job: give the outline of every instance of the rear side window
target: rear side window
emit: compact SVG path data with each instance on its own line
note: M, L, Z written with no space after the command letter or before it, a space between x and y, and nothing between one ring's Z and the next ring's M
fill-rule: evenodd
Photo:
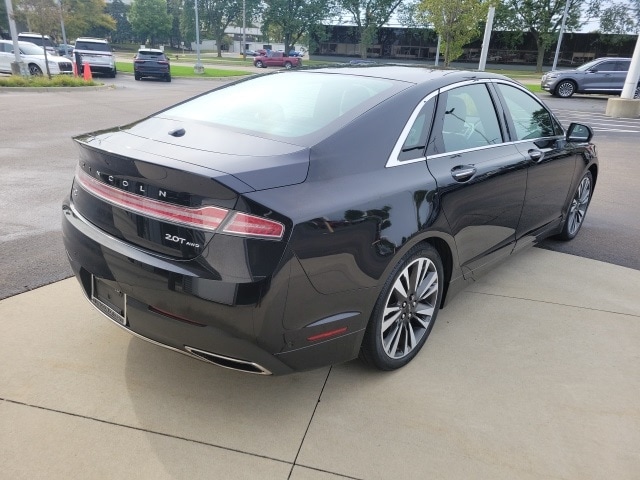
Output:
M436 97L434 96L428 100L420 110L409 131L398 155L398 161L404 161L411 160L424 157L427 142L432 122L436 101Z
M562 134L561 127L556 123L548 110L536 100L526 93L514 87L503 84L497 84L497 88L502 94L506 102L506 106L514 124L517 140L525 140L541 138Z
M630 61L620 61L616 62L616 71L622 71L626 72L629 70L630 66Z
M50 39L45 37L43 42L42 36L32 35L27 36L19 35L18 38L19 41L24 41L32 43L42 47L43 46L54 47L53 43Z
M616 69L616 63L618 62L611 61L607 61L599 64L595 67L598 72L604 72L615 71Z

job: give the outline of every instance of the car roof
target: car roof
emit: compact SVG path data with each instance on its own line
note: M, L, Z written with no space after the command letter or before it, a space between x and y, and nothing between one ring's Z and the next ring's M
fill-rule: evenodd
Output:
M96 38L90 37L78 37L76 40L76 42L80 41L87 42L103 43L107 43L109 42L105 39Z
M484 78L506 78L503 76L484 72L425 68L424 66L404 65L395 65L389 64L383 65L377 64L371 65L364 64L357 66L349 65L344 67L340 66L334 67L326 67L306 70L311 72L315 71L324 73L335 74L352 75L376 78L381 78L417 84L425 83L438 79L444 79L446 76L452 82L458 81L463 79Z
M43 35L39 33L35 32L22 32L17 35L19 36L30 36L37 37L39 38L43 36L46 38L50 38L49 35Z
M620 60L631 60L631 58L625 57L600 57L595 59L592 61L596 61L615 60L613 61Z

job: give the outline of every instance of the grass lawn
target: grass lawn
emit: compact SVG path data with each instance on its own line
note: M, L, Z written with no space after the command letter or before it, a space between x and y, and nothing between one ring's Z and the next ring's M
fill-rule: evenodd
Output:
M171 74L175 77L187 77L210 78L232 77L239 76L251 75L251 72L236 70L220 69L205 67L204 74L198 74L194 73L194 66L172 65L171 68ZM133 73L133 64L128 62L116 62L118 72Z
M0 78L0 87L78 87L95 86L101 84L94 81L85 82L82 78L67 75L54 75L50 81L46 76L33 76L24 78L24 77L14 75Z

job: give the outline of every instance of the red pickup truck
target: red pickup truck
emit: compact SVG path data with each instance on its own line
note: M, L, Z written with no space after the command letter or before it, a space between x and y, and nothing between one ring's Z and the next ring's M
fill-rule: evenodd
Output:
M255 57L253 61L254 65L259 68L266 68L269 66L282 67L289 69L303 65L301 59L302 58L285 56L283 52L278 52L270 51L265 54Z

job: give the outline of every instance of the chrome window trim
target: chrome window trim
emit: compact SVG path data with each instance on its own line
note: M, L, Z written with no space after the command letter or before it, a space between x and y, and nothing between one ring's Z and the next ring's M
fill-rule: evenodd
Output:
M400 161L398 158L400 154L405 141L418 115L427 102L439 94L440 90L433 91L421 100L412 113L404 127L386 163L385 168L395 167L401 165L425 161L427 157L423 156L417 158L404 161Z
M518 143L521 141L513 142L503 142L498 144L482 146L464 150L448 152L427 157L423 156L413 159L402 161L398 159L399 155L410 130L420 111L428 101L441 93L460 87L473 84L501 83L515 87L525 92L535 99L544 107L544 105L523 86L516 82L501 79L491 78L482 78L480 79L471 79L458 82L441 88L431 93L422 99L413 112L403 129L386 163L385 168L390 168L413 163L426 161L429 158L436 158L452 154L477 150L496 147L497 146Z
M502 142L502 143L487 145L471 148L460 150L456 150L454 151L435 154L429 156L425 159L428 160L435 159L450 156L459 155L465 153L492 148L505 146L510 145L514 145L521 142Z

